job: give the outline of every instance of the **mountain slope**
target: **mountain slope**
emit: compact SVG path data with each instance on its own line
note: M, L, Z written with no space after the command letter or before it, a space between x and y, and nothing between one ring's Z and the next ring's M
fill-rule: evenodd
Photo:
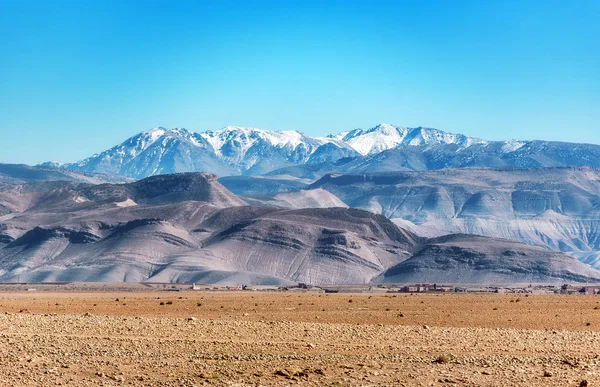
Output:
M274 179L261 177L243 176L228 176L217 179L220 183L236 195L249 195L272 194L295 191L306 188L309 185L298 180L284 179Z
M209 213L221 208L242 206L246 203L218 183L215 175L199 173L157 176L126 184L108 184L94 185L60 182L34 183L8 186L5 192L0 192L0 238L11 240L20 237L28 230L41 225L54 227L67 225L73 217L77 224L88 224L85 229L96 229L103 224L121 223L143 218L173 219L188 226Z
M560 253L550 253L543 248L530 246L517 242L466 235L451 235L430 240L427 245L412 257L385 271L374 281L408 283L420 282L437 283L493 284L512 283L553 283L599 281L598 271L572 258Z
M338 208L329 209L309 209L290 211L275 211L250 220L238 223L220 232L213 234L204 244L204 248L216 256L230 259L235 268L263 272L296 281L317 284L340 284L365 283L384 269L408 257L410 251L418 239L413 235L397 228L386 219L363 211Z
M244 196L245 201L253 205L268 206L291 209L312 208L323 208L340 207L347 208L349 207L337 197L328 191L321 189L315 189L311 190L302 190L291 192L284 192L271 195L266 194L260 195Z
M117 183L126 182L132 180L119 176L110 175L99 173L87 172L83 173L50 166L30 166L22 164L0 164L0 184L17 184L48 181L63 181L94 184L107 183Z
M592 253L600 250L600 170L586 167L572 168L517 169L451 169L422 172L401 172L376 174L328 175L309 187L313 189L319 188L328 190L352 207L365 209L397 220L397 224L409 228L422 235L440 235L454 233L474 234L520 241L532 245L543 246L554 250L572 253L597 265Z
M190 200L208 202L219 207L228 207L245 205L244 201L235 196L218 182L216 175L203 173L181 173L183 174L153 176L136 182L119 185L108 184L92 186L82 190L81 194L87 199L98 201L123 202L130 201L137 204L160 204L186 201Z

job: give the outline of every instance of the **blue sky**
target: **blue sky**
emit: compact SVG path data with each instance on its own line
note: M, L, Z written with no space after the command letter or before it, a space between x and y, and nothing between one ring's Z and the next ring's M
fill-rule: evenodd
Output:
M197 131L235 125L285 130L296 129L313 136L386 122L403 126L427 126L489 139L543 139L600 143L600 0L442 1L252 1L86 1L0 0L0 128L2 135L0 162L36 163L48 160L74 161L113 146L136 133L156 126L183 127Z

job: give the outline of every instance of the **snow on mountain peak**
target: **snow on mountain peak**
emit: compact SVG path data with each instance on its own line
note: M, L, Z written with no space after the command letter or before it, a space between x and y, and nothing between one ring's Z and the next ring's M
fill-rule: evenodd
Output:
M146 131L141 133L142 136L149 137L153 142L160 138L164 136L179 136L186 137L193 136L194 133L184 128L177 128L167 129L162 127L158 127Z
M487 143L483 140L469 137L463 135L444 132L436 129L419 127L413 128L399 127L383 123L369 129L358 129L329 136L332 138L341 140L345 142L362 155L374 154L401 146L413 146L443 144L456 144L465 147L478 143Z
M375 131L381 133L383 133L392 135L397 132L397 127L394 126L386 123L382 123L369 130L371 131Z
M282 147L289 146L293 149L305 141L306 136L297 131L272 131L254 128L250 128L234 126L227 126L222 129L217 131L207 131L200 134L204 139L210 143L218 153L225 145L233 142L243 150L247 150L257 141L262 140L275 147Z
M182 128L168 129L160 127L144 132L141 149L144 149L160 138L167 136L176 136L185 138L198 147L203 145L198 142L203 140L210 144L219 157L227 157L237 160L242 159L245 155L257 142L277 148L284 148L294 151L299 145L304 144L309 152L316 150L318 146L331 143L339 147L350 148L362 155L374 154L401 146L411 146L445 144L456 144L466 148L472 144L487 143L483 140L469 137L463 135L444 132L436 129L418 127L414 128L398 127L384 122L374 127L367 129L357 129L327 136L313 138L296 131L274 131L254 128L250 127L228 126L216 131L206 131L200 134L194 133Z
M168 130L162 127L156 127L143 132L140 134L145 134L152 137L157 138L163 135L163 134Z
M516 140L512 139L513 140L508 140L504 141L504 145L502 147L503 152L508 153L513 152L523 147L526 143L526 142Z
M401 144L405 137L407 132L406 128L392 126L388 124L383 123L369 129L355 129L351 131L342 133L336 136L331 136L345 142L362 155L366 155L376 153L393 148Z

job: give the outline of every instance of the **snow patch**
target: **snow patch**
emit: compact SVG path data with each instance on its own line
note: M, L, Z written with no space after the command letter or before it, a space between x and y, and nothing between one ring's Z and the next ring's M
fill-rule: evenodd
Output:
M521 141L513 140L507 140L502 147L502 151L506 153L514 152L515 151L523 147L526 143Z
M467 147L476 144L483 144L488 143L483 140L458 134L450 133L430 128L413 128L397 127L387 124L382 124L370 129L356 129L351 131L329 136L329 138L343 141L349 145L363 156L377 153L400 146L415 146L441 144L456 144L462 147Z
M88 199L82 196L77 195L74 199L74 202L79 203L84 203L89 201Z
M138 205L136 202L130 199L127 199L127 200L120 202L115 202L115 205L118 207L124 208L136 206Z

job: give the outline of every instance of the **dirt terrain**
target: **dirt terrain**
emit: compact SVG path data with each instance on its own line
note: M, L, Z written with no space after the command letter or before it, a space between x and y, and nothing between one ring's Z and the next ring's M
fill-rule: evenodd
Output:
M127 292L38 292L0 292L0 385L12 386L87 385L130 385L175 386L213 385L252 386L262 385L367 386L600 386L600 297L575 295L457 294L329 294L286 292Z

